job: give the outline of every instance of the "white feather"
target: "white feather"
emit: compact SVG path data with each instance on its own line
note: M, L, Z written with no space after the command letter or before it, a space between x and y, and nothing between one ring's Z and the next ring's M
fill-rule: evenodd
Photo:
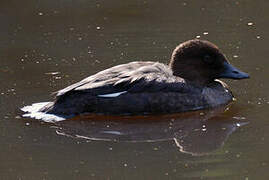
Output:
M117 97L122 94L126 93L128 91L123 91L121 92L114 93L108 94L98 95L98 97Z
M39 110L40 109L49 103L51 102L41 102L39 103L35 103L31 105L25 106L22 108L21 109L22 111L27 112L38 112Z
M28 117L33 118L44 121L44 122L48 122L52 123L62 121L66 119L52 114L48 114L41 112L30 112L32 113L24 114L23 117Z
M47 122L56 122L65 120L65 118L57 116L58 115L43 113L45 112L39 112L40 109L45 106L51 102L42 102L40 103L35 103L31 105L21 108L22 111L27 112L27 113L21 116L26 117L28 117L33 118Z

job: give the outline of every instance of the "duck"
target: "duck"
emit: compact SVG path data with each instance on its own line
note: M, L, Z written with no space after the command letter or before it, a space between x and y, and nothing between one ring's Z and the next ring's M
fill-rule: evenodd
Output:
M249 78L248 74L239 70L230 64L226 57L216 45L206 40L196 39L191 39L180 44L173 50L169 64L150 61L137 61L119 65L101 71L67 87L56 92L54 102L36 103L29 106L25 106L21 110L27 113L23 116L39 119L56 119L61 120L84 114L124 115L163 114L177 113L212 108L227 104L233 100L233 95L226 84L218 79L222 78L238 79L244 79Z

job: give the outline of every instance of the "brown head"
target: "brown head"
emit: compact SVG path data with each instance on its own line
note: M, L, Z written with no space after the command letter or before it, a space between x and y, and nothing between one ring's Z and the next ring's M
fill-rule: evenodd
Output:
M217 46L210 42L205 40L193 39L195 40L190 40L183 43L176 47L172 54L171 60L169 65L173 72L174 76L179 76L196 84L203 85L208 84L218 78L223 78L240 79L249 78L249 75L237 69L230 64L224 55Z

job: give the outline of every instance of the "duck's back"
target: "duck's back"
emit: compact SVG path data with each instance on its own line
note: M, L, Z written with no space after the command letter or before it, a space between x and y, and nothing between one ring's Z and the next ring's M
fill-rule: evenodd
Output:
M171 69L167 66L161 63L151 62L133 62L131 63L125 64L113 67L100 72L70 86L58 91L55 102L51 103L44 107L41 111L53 114L64 115L75 115L85 113L119 114L165 113L179 112L204 108L208 106L206 101L202 95L202 89L192 86L185 82L185 80L179 77L173 76Z

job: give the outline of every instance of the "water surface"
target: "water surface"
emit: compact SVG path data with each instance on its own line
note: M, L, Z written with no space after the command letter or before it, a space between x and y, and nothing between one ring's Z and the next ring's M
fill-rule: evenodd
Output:
M268 116L269 97L268 74L268 35L269 30L268 17L269 2L261 0L257 1L191 1L130 1L112 1L60 0L34 1L2 0L0 4L0 79L2 83L0 90L0 179L25 179L29 180L46 179L236 179L268 179L269 162L268 153L269 149ZM196 121L186 118L171 117L156 121L136 122L124 123L120 121L111 122L109 117L102 121L67 121L60 124L50 124L26 118L20 118L19 108L32 103L53 100L50 94L87 76L111 66L136 60L151 60L167 63L174 47L181 42L197 37L212 41L220 47L232 64L251 75L251 79L239 81L226 80L237 99L229 108L206 120ZM193 117L201 117L199 112Z

